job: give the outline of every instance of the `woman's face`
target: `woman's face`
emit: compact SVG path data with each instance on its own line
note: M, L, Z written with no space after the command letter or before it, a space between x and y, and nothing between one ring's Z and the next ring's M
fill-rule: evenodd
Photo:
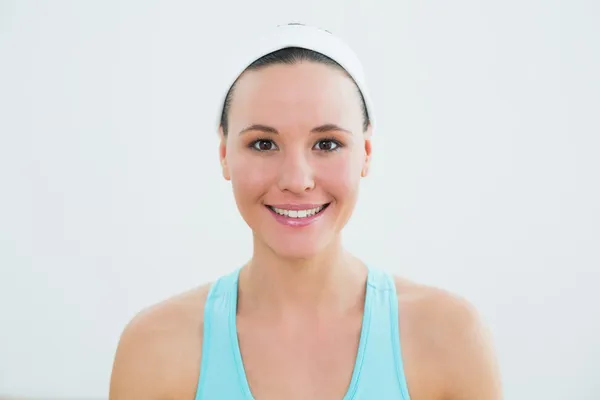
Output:
M237 82L230 109L228 136L222 138L220 153L224 177L231 180L236 202L241 215L253 231L258 244L266 246L280 256L295 258L307 258L338 242L340 232L349 219L356 204L361 176L366 176L371 151L370 130L363 132L363 117L360 98L355 85L343 72L330 66L311 62L304 62L293 65L272 65L259 70L246 72Z

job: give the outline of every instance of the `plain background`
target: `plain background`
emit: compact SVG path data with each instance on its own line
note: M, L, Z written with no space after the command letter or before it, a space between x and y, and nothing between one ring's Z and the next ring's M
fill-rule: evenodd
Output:
M600 3L596 1L372 1L92 1L2 1L0 10L0 395L21 395L33 398L106 398L115 348L124 325L142 308L214 278L241 265L251 254L250 232L237 213L228 182L223 181L219 171L215 122L219 92L216 82L232 43L262 26L298 21L326 28L348 41L363 61L378 115L372 175L364 181L360 202L344 237L348 247L370 264L412 279L456 292L476 304L494 337L508 400L600 399L600 296L598 288L600 260L600 78Z

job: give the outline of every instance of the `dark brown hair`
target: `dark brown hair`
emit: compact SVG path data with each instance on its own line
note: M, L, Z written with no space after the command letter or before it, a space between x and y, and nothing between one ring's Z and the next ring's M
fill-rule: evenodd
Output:
M358 86L347 71L338 63L329 57L312 50L298 47L287 47L268 54L256 60L246 68L230 88L227 94L223 105L220 124L226 137L228 131L228 115L231 105L233 95L237 82L246 71L256 71L271 65L284 64L291 65L306 61L318 63L331 66L344 72L354 82L361 101L363 117L363 130L366 131L370 123L368 112L364 98Z

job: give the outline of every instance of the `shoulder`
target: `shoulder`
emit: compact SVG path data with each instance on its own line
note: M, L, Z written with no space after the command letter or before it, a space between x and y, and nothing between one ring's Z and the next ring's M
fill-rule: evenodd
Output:
M410 359L407 363L407 380L414 382L416 391L421 382L429 382L430 391L432 381L436 382L435 386L438 396L450 399L459 398L473 398L489 400L502 399L499 373L489 332L483 323L477 309L466 299L448 291L416 283L396 277L395 282L398 295L401 339L406 356Z
M131 399L150 399L176 396L193 398L199 373L201 355L204 307L211 284L207 284L173 297L144 309L129 322L121 335L114 360L110 386L110 400Z

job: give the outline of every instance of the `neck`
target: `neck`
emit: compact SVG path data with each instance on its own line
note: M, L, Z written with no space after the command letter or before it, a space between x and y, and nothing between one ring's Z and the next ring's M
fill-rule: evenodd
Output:
M357 259L344 251L339 240L313 257L302 259L290 259L279 256L265 246L255 241L253 257L240 273L240 294L244 301L246 309L257 309L282 315L291 312L296 313L320 314L343 313L363 306L367 273L366 267Z

